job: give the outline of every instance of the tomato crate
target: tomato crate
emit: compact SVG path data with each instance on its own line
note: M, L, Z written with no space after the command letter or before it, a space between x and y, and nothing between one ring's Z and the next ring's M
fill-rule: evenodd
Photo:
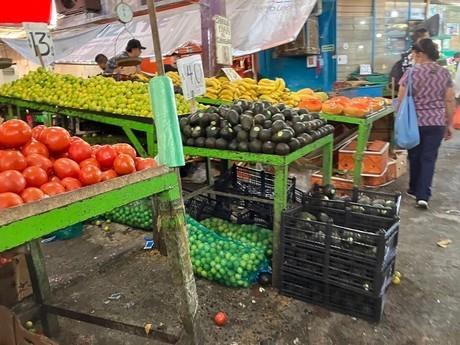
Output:
M274 200L274 174L261 170L233 165L231 169L226 173L220 176L216 181L214 185L215 189L224 192L230 192L248 196L253 196L270 200ZM287 195L288 201L292 201L294 198L296 181L294 176L288 179L288 190Z
M358 229L335 224L337 220L322 212L315 214L314 210L307 208L304 205L299 207L283 211L281 235L281 252L287 246L291 246L299 247L301 251L315 250L323 253L328 257L342 258L344 260L351 260L356 263L369 266L373 269L381 272L395 256L398 242L399 226L399 222L389 223L387 227L363 229L364 227ZM314 217L322 218L325 222L321 221L311 220Z
M285 271L281 270L280 294L309 303L315 304L333 311L346 314L373 322L379 322L383 316L384 306L387 298L386 291L382 294L378 296L371 296L341 287L336 284L327 282L323 280L306 277L297 270Z

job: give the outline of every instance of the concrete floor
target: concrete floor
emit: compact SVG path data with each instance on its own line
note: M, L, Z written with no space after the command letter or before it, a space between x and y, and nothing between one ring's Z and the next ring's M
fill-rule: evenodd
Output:
M390 287L383 320L378 325L328 311L322 308L280 296L270 289L261 292L257 286L251 289L228 289L203 280L197 280L202 324L207 336L206 344L221 345L282 345L286 344L309 345L460 345L460 210L458 193L460 185L460 136L444 145L441 151L434 186L434 195L429 212L414 209L412 200L403 198L401 229L396 267L403 275L400 285ZM178 333L180 328L176 313L166 260L155 253L140 250L144 233L113 225L109 235L96 226L89 227L83 237L69 241L52 243L45 246L48 267L56 301L69 307L93 314L140 325L148 322L170 333ZM62 345L128 345L157 344L152 341L61 318L62 332L58 339ZM213 325L212 316L219 310L225 310L231 319L227 327L219 328ZM408 178L403 178L386 189L391 190L405 190ZM445 250L435 244L442 239L449 239L453 241ZM106 298L113 292L120 292L123 298L112 302Z

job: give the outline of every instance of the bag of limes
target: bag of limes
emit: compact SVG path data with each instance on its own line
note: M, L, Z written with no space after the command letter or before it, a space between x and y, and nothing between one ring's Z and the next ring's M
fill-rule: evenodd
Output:
M253 224L250 225L246 224L235 224L219 218L208 218L200 222L204 226L230 238L236 240L259 247L266 254L267 258L271 258L272 252L272 231Z
M269 264L267 259L263 250L256 246L229 238L203 226L192 218L187 215L187 226L189 237L191 258L194 271L198 276L232 287L248 287L255 282L258 276L259 272L269 269Z
M152 206L149 198L144 198L114 209L108 212L104 216L105 218L117 223L123 224L132 227L141 229L148 230L152 229L152 221L153 217L152 210Z

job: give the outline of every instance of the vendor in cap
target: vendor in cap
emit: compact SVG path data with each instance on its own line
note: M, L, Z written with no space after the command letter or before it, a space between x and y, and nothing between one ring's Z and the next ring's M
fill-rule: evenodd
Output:
M138 58L141 54L141 50L146 49L146 48L142 46L140 41L136 39L132 39L128 41L125 51L113 57L108 60L107 65L105 69L105 73L115 73L118 66L118 60L126 58ZM137 68L140 69L139 65Z

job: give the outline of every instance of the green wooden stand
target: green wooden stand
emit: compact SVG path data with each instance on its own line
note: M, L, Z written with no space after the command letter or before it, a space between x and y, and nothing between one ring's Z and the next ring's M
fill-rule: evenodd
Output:
M157 150L156 146L155 127L153 119L148 117L141 117L103 113L99 113L91 111L58 107L51 105L0 96L0 103L8 105L8 118L15 117L12 106L16 106L18 115L21 108L39 111L45 111L54 114L87 120L120 127L125 133L137 151L142 156L155 156ZM146 134L147 149L145 150L143 146L133 131L139 131Z
M285 156L244 152L194 147L184 147L184 154L192 156L207 157L209 163L209 158L218 158L223 160L253 163L260 163L266 165L273 166L275 170L274 193L274 211L273 238L273 286L279 287L280 261L279 251L281 224L281 219L282 211L286 208L287 202L288 168L291 163L304 156L318 149L322 149L323 159L323 183L327 184L331 182L332 168L333 136L329 135ZM210 192L205 187L202 192ZM200 194L200 190L196 193L190 195L195 195ZM208 179L212 175L208 173ZM210 185L213 182L208 181Z
M197 312L197 295L190 257L181 191L177 173L165 167L150 169L114 179L28 204L0 211L0 252L26 244L28 248L27 255L36 302L39 306L42 324L47 335L53 335L58 329L56 314L62 316L118 330L168 343L176 343L184 338L188 344L203 344L198 335ZM50 303L51 292L39 241L41 237L60 229L96 216L133 201L155 195L159 197L158 209L154 212L158 229L164 236L172 273L173 283L178 292L179 315L185 328L181 339L174 335L167 334L155 329L149 335L145 331L143 325L134 325L105 319L56 306Z
M344 123L358 126L358 134L356 151L355 156L355 166L353 174L353 183L356 187L361 185L362 162L372 128L374 122L380 119L393 114L394 110L391 106L376 113L364 118L360 118L340 115L334 115L322 113L321 117L330 122Z

